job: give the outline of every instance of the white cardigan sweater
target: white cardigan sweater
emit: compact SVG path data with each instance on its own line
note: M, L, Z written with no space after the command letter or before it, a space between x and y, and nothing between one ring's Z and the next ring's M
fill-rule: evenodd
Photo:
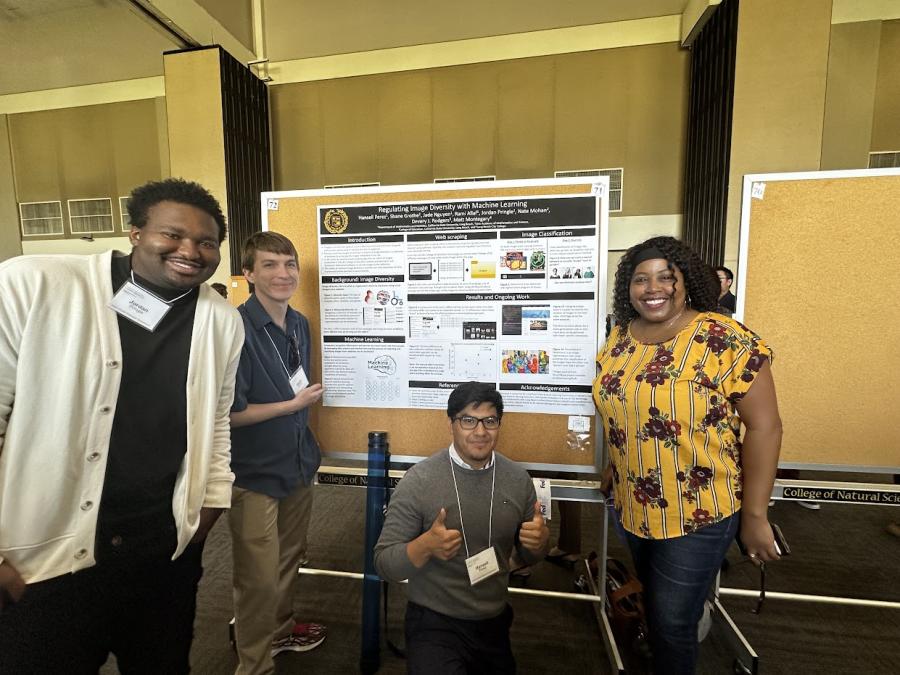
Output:
M122 353L116 313L106 306L112 295L111 252L97 255L21 256L0 264L0 560L8 559L29 584L93 566L97 518L121 376ZM172 507L177 529L176 557L181 554L197 529L201 507L229 508L231 491L229 411L233 400L235 374L244 338L241 316L207 285L200 287L193 327L186 388L187 452L176 480Z

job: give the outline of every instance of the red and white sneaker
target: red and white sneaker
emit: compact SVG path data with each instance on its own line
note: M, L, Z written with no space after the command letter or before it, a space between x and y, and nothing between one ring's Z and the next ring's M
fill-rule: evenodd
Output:
M271 653L273 657L283 652L289 651L298 652L309 651L319 646L325 639L327 635L327 630L326 626L315 623L297 623L290 635L273 641Z

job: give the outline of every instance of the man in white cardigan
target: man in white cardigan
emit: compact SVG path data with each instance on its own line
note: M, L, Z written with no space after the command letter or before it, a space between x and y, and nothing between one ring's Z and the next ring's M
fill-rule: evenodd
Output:
M233 398L235 373L244 336L240 315L204 283L217 268L226 227L219 204L203 187L177 178L137 187L129 202L131 254L23 256L0 263L0 634L0 672L95 672L113 652L123 673L187 673L203 541L219 514L230 505L231 486L229 413Z

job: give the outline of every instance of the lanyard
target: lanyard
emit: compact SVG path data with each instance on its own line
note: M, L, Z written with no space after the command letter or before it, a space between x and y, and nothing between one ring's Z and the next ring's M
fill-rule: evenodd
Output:
M190 294L194 289L192 288L171 300L166 300L149 290L138 284L135 279L133 268L130 272L131 281L134 285L167 305L171 306L174 303Z
M269 339L273 347L273 349L278 357L289 380L291 379L292 375L289 371L287 366L284 361L280 352L274 342L271 336L266 327L264 327L264 331ZM299 352L299 342L295 334L294 338L297 343ZM298 359L301 363L297 368L302 367L302 361L302 359L299 359L299 353L298 354Z
M466 557L471 558L464 527L463 516L456 478L454 465L452 459L448 456L451 468L451 472L453 479L460 516L461 530L466 551ZM488 544L485 550L491 547L492 531L492 522L493 504L496 473L496 462L492 469L492 483L490 507L489 521Z

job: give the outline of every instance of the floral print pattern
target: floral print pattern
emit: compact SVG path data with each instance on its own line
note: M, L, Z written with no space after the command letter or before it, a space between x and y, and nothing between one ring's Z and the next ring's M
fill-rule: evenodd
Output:
M681 495L688 504L696 504L701 491L709 491L710 486L710 482L713 476L712 468L698 465L693 466L685 467L685 471L679 471L676 475L676 480L684 485L682 487Z
M624 430L618 428L613 418L608 418L608 438L610 445L624 452L626 445L626 435Z
M637 382L645 382L654 387L663 383L670 378L677 378L680 373L673 365L674 357L672 352L660 347L656 352L651 362L646 365L642 373L638 374L635 378Z
M741 456L741 452L742 446L740 440L735 440L734 442L725 444L722 449L723 454L736 469L731 478L731 489L734 496L738 501L742 501L743 497L743 478Z
M765 363L772 358L770 348L756 335L736 321L714 313L701 313L671 340L660 344L644 344L634 339L627 327L614 327L606 347L598 355L599 374L593 386L594 399L605 425L605 435L612 461L617 513L625 529L640 537L657 539L683 536L728 517L740 508L743 492L740 427L735 406L748 391Z
M745 382L750 383L754 378L768 358L760 353L758 349L752 349L751 355L744 368L740 376L740 379Z
M704 366L702 361L698 361L694 364L693 369L695 372L694 383L695 381L694 390L697 394L704 393L704 388L707 390L712 390L717 388L719 384L717 376L712 378L704 371Z
M706 330L698 333L694 338L695 341L701 344L705 343L708 348L716 355L720 355L727 349L735 347L736 341L733 336L729 335L725 330L724 326L712 321L712 325L706 326Z
M701 420L700 427L704 429L712 428L722 432L728 427L728 420L730 412L728 404L725 400L715 396L711 396L709 401L710 407L709 411Z
M652 439L656 439L663 442L664 447L671 448L678 445L678 438L681 434L681 424L678 422L669 418L667 414L660 412L656 407L649 407L650 419L644 423L641 439L645 441Z
M620 369L614 373L604 374L600 376L600 384L599 395L603 398L617 397L621 398L623 396L621 379L625 371Z
M696 508L686 520L684 524L685 533L691 533L705 526L720 522L725 517L721 512L713 515L707 509Z
M612 357L617 357L625 353L633 354L637 348L626 333L622 338L612 349L610 353Z
M629 472L628 477L628 481L632 486L633 499L640 505L666 509L668 506L668 502L662 495L662 489L659 476L657 469L650 469L645 476L637 476L633 473Z

